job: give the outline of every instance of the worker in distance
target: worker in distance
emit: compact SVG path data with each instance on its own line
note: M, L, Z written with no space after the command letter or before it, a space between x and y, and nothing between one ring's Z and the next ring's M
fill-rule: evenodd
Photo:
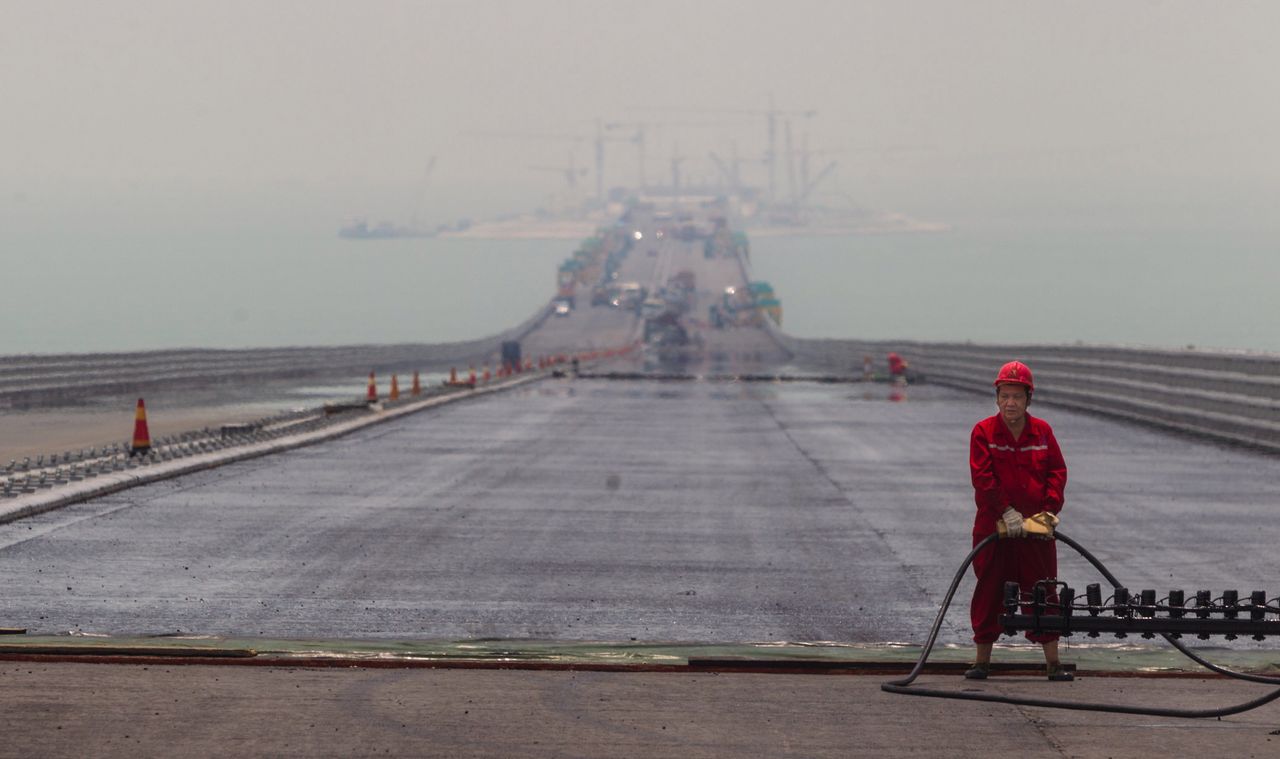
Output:
M1044 511L1056 515L1063 506L1068 469L1050 424L1027 413L1035 387L1030 369L1022 362L1012 361L1001 367L994 382L997 414L977 422L971 433L970 466L977 509L972 531L973 546L998 530L1004 538L993 542L974 558L973 566L977 581L970 609L976 647L975 664L964 673L967 679L985 679L989 676L992 647L1002 630L998 620L1003 609L1003 585L1012 580L1029 589L1039 580L1057 577L1056 541L1027 536L1023 520ZM1026 638L1043 646L1050 681L1070 681L1074 677L1060 665L1057 634L1026 632ZM1059 601L1052 590L1047 599L1052 605Z

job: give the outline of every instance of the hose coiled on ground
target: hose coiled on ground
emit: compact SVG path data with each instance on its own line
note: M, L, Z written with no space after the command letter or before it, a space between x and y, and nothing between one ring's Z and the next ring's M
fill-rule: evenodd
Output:
M881 684L882 691L899 694L980 701L1052 708L1186 718L1206 718L1228 716L1253 709L1280 698L1280 689L1246 702L1231 706L1213 709L1176 709L1019 697L964 691L951 691L911 687L912 682L920 675L935 644L941 626L959 584L978 553L998 538L994 533L978 543L967 556L954 576L917 662L906 678ZM1216 673L1246 681L1280 686L1280 678L1233 671L1211 663L1189 649L1180 641L1168 635L1161 635L1176 649L1197 663ZM1054 538L1071 547L1097 569L1102 576L1115 587L1121 587L1121 583L1095 556L1062 532L1056 530Z

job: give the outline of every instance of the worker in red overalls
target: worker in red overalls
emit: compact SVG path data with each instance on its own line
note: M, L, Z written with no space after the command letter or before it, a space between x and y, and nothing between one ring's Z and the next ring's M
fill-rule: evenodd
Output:
M905 383L908 364L900 355L895 352L890 352L887 357L890 378L891 382L898 383Z
M1049 424L1026 413L1035 387L1031 372L1025 364L1014 360L1000 368L994 383L998 413L977 423L971 434L970 465L977 509L972 533L973 545L997 531L997 522L1004 522L1008 536L992 543L975 557L973 565L977 580L971 605L971 619L976 647L976 663L964 675L970 679L985 679L989 674L992 645L1002 632L998 620L1003 608L1003 587L1006 581L1016 581L1026 590L1039 580L1057 577L1056 541L1025 537L1022 520L1044 510L1056 514L1063 506L1067 472L1065 461ZM1027 638L1043 645L1050 680L1067 681L1074 678L1060 666L1057 634L1026 633ZM1057 595L1050 593L1049 603L1057 603Z

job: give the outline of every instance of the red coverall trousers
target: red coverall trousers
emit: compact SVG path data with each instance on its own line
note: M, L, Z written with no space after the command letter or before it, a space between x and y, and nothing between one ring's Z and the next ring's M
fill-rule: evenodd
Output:
M1062 506L1067 474L1066 465L1050 425L1029 415L1022 433L1016 441L998 414L976 424L971 437L970 464L977 508L972 534L974 545L995 531L997 522L1006 508L1012 507L1024 517L1043 511L1058 512ZM974 558L973 567L977 580L970 611L975 643L993 643L1003 631L998 622L1003 609L1003 586L1006 581L1018 581L1024 593L1029 593L1037 581L1056 577L1056 542L1031 538L997 540ZM1026 638L1041 643L1058 639L1056 634L1039 635L1028 632ZM1050 593L1047 601L1057 603L1056 593Z
M970 609L974 643L991 643L997 640L1002 631L998 619L1003 610L1003 586L1006 581L1017 581L1024 593L1030 593L1036 582L1048 578L1056 578L1056 541L1030 538L996 540L974 558L973 566L977 581ZM1038 634L1027 631L1026 638L1034 642L1041 643L1058 639L1058 634ZM1047 596L1048 604L1058 603L1057 593L1051 591ZM974 536L973 543L979 542L984 536ZM1024 607L1024 613L1031 613L1029 607Z

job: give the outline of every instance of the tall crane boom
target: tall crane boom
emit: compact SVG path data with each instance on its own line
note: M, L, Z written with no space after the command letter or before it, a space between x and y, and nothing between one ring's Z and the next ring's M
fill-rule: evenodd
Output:
M694 113L736 114L753 117L764 117L767 125L767 148L765 158L769 174L769 202L776 202L777 194L778 151L777 147L779 119L784 119L789 131L790 118L814 118L818 112L813 109L787 110L776 108L770 96L770 106L765 109L738 108L682 107L653 107L636 109L643 110Z

